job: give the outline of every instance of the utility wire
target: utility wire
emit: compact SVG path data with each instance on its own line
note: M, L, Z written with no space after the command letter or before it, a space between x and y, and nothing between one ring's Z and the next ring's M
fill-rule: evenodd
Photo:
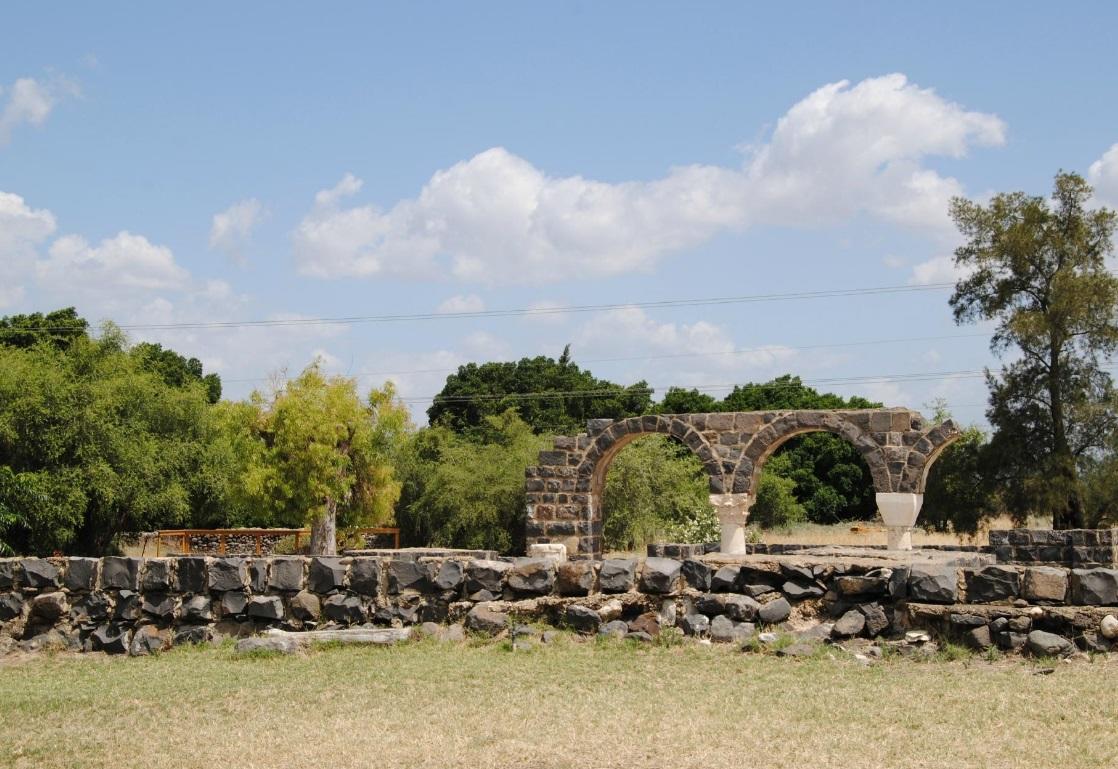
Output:
M121 330L137 330L220 329L250 327L283 327L346 324L400 322L447 319L492 318L583 313L633 308L646 309L734 304L843 297L854 297L934 291L954 288L954 283L942 282L922 285L902 285L719 297L601 304L471 311L304 318L270 319L239 321L203 321L193 322L120 324ZM42 326L20 329L22 331L45 331L72 330L72 327Z

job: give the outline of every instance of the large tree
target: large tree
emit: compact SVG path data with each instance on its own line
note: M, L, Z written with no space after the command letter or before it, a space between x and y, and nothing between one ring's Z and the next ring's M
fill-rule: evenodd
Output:
M1118 279L1107 269L1106 258L1112 253L1116 216L1110 209L1088 209L1093 190L1078 174L1058 173L1051 199L1018 192L995 195L987 204L956 198L950 212L966 242L955 251L955 263L967 276L959 281L950 300L957 322L995 321L991 350L999 356L1017 355L996 374L987 372L991 391L988 417L995 430L990 448L999 461L998 474L1005 506L1018 518L1048 510L1057 529L1084 526L1084 503L1077 465L1105 443L1118 421L1111 378L1101 364L1118 346Z
M358 395L355 379L324 375L316 362L268 396L254 392L251 402L258 414L250 427L257 443L244 477L246 495L262 507L272 510L277 522L311 526L311 553L335 554L337 527L390 524L401 487L393 474L392 455L409 425L407 408L398 401L390 384L381 390L372 390L364 400Z
M428 413L430 423L445 426L460 433L484 427L487 417L501 415L511 407L537 433L573 434L584 429L587 420L593 418L620 418L644 413L651 406L651 390L643 380L627 387L597 378L574 363L567 347L558 360L543 356L524 358L515 362L472 363L459 367L457 373L448 376L443 389L434 399Z
M47 554L57 550L94 556L112 551L117 534L185 523L191 515L199 457L205 453L206 393L199 382L173 388L128 353L124 336L110 325L94 340L83 332L72 336L46 334L25 345L0 344L0 550Z

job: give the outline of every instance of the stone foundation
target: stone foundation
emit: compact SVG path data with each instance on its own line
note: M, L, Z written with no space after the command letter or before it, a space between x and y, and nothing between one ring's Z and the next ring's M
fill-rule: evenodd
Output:
M890 554L865 550L793 555L557 561L550 559L479 559L464 557L233 557L0 559L0 649L60 648L138 654L225 637L243 637L271 627L293 631L366 625L403 627L425 622L459 623L476 632L497 633L515 620L533 619L586 632L607 632L649 640L668 626L717 641L743 641L768 626L809 627L830 638L894 636L919 628L956 638L981 649L993 644L1011 650L1035 643L1032 648L1056 648L1050 634L1064 640L1059 654L1078 649L1110 650L1115 642L1099 629L1104 616L1118 613L1118 570L1103 568L1072 569L1046 566L982 565L972 559L990 556L922 553L901 561Z
M1032 563L1084 568L1097 566L1112 567L1118 564L1118 529L1103 529L1033 530L1027 529L995 530L989 531L989 543L999 562L1006 563L1028 564Z

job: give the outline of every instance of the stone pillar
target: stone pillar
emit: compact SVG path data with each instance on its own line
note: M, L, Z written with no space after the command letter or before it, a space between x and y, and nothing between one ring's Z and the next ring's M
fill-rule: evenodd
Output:
M750 508L754 500L751 494L745 493L729 493L725 494L710 494L709 501L714 506L721 525L721 539L720 552L728 554L742 554L746 553L745 542L745 526Z
M912 550L911 535L922 505L923 494L890 492L892 493L876 493L877 506L887 530L888 550Z

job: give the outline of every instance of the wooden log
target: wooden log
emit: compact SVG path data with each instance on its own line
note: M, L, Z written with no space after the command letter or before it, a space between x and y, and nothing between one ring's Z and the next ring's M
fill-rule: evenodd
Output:
M285 631L277 629L269 629L264 632L265 637L282 638L289 638L302 645L308 645L312 643L372 644L379 645L388 645L408 640L411 636L412 628L358 628L335 630L301 631Z

